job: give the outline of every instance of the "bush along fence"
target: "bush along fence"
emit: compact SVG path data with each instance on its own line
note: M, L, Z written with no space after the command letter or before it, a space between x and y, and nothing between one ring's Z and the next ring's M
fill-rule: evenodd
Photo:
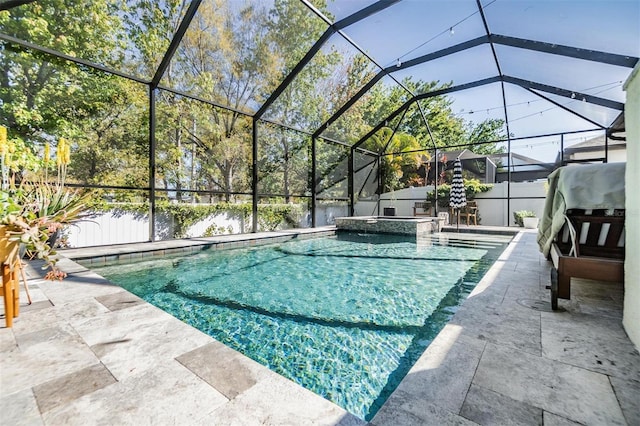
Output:
M180 203L161 202L156 204L155 230L157 239L208 237L216 235L251 232L252 216L251 203L184 204ZM92 215L85 221L78 223L67 229L61 241L63 246L74 247L93 245L115 244L148 240L149 207L147 203L102 203L92 206ZM266 204L258 206L258 231L269 231L299 227L304 218L305 206L300 204ZM93 243L88 242L93 239Z

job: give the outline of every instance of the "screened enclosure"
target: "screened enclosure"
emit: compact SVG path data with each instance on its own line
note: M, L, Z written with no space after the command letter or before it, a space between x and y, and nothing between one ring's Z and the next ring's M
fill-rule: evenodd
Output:
M335 217L361 213L380 214L382 207L397 202L438 201L449 182L454 159L461 156L466 179L501 205L501 225L510 225L510 216L527 200L544 199L544 194L523 192L514 185L543 181L555 168L570 163L625 161L625 121L639 118L624 116L625 95L622 86L640 57L640 1L377 0L159 0L34 1L0 0L0 121L15 147L2 169L18 179L28 172L47 176L44 154L63 137L71 143L71 156L65 184L93 190L96 214L77 245L98 245L97 234L110 234L108 243L253 232L331 224ZM491 195L491 185L501 185L502 192Z

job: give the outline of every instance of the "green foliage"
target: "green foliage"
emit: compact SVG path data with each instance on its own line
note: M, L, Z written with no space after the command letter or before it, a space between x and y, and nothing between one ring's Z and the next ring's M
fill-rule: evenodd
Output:
M415 170L420 166L421 156L421 152L413 152L421 148L418 142L413 136L403 133L399 133L393 134L393 130L385 126L363 143L363 148L382 154L390 153L382 156L382 180L385 191L397 189L401 187L400 182L404 175L404 169Z
M99 96L104 85L95 82L105 76L42 53L21 50L13 47L2 48L0 66L0 123L10 128L29 145L46 139L48 135L65 136L78 119L89 115L94 111L94 100ZM0 32L71 55L99 63L116 65L122 61L122 46L117 35L120 27L119 20L110 1L98 0L87 3L53 0L45 2L37 2L27 7L16 7L7 12L0 13Z
M161 201L156 204L156 213L165 214L172 218L174 227L173 238L184 238L192 225L213 215L223 213L240 219L242 223L249 224L252 213L252 205L248 203L189 204L183 203L171 203L167 201ZM278 228L281 224L296 225L303 211L302 206L297 204L258 204L258 222L260 231L272 231ZM141 203L98 203L91 206L93 210L99 212L111 211L117 214L131 213L142 216L148 215L149 204ZM220 233L226 228L212 224L205 232L205 236ZM229 228L225 229L230 232Z
M517 211L513 212L514 220L517 225L521 227L524 227L523 218L528 217L536 217L536 213L532 211L522 210L521 211Z
M253 114L274 91L326 29L326 24L298 0L275 0L271 2L202 2L160 83L232 109L223 109L162 90L156 90L156 139L155 178L159 187L172 189L183 200L183 189L223 192L228 203L234 201L234 194L251 192ZM73 160L69 168L70 182L128 187L149 187L149 102L147 86L38 52L25 50L6 42L0 50L0 123L34 153L42 149L42 143L66 136L73 146ZM183 0L116 2L101 0L74 3L63 0L49 0L14 8L0 14L0 32L150 80L170 43L190 2ZM362 54L333 49L321 49L262 115L265 119L312 131L349 100L379 71ZM262 194L281 194L287 202L294 195L310 194L312 187L331 188L331 195L346 197L345 152L316 152L319 180L330 177L330 182L311 182L311 139L305 134L258 121L258 149L259 187ZM366 143L378 153L394 153L473 142L473 150L482 154L500 149L476 143L499 139L504 132L501 120L488 120L475 126L454 115L450 98L433 96L409 107L402 121L398 117ZM398 85L377 84L329 127L326 135L345 142L355 142L412 96ZM383 186L394 190L419 179L416 173L421 152L382 157ZM415 95L449 87L451 83L406 79L402 83ZM312 4L329 17L326 0L315 0ZM260 225L272 229L275 218ZM389 142L390 127L398 130ZM425 124L423 112L429 124L433 141Z
M506 135L504 123L504 120L488 119L476 125L468 124L467 127L468 142L473 143L467 148L477 154L489 155L506 152L505 147L492 144L478 144L481 142L487 142L504 139Z
M182 238L186 236L186 233L189 227L213 214L220 212L222 205L218 204L210 205L195 205L179 203L160 203L160 205L156 205L156 211L159 213L167 213L173 218L174 228L174 238Z
M0 219L10 215L19 213L21 209L21 205L17 202L21 195L16 196L16 193L10 193L4 190L0 190Z
M62 279L66 274L54 268L57 260L53 246L49 239L63 230L64 226L87 217L87 200L91 197L91 193L82 193L78 190L68 189L61 184L50 184L46 182L31 182L23 179L19 187L0 190L0 224L4 230L0 237L3 241L2 245L7 247L14 246L8 253L2 253L9 257L3 260L12 264L18 257L16 243L24 246L28 256L45 260L45 269L51 266L52 270L46 275L46 279Z
M4 164L7 168L7 171L14 175L19 174L23 171L37 171L43 166L42 161L35 153L31 147L27 145L21 137L12 137L13 129L8 129L8 151L5 155Z
M232 234L234 229L230 226L226 227L216 225L218 224L213 223L213 224L206 228L206 229L203 233L202 237L211 237L215 235L228 234Z
M483 184L477 179L464 179L465 191L467 201L475 198L476 194L489 191L494 186L491 184ZM448 207L449 205L450 190L451 188L450 184L443 184L437 186L438 194L438 206L443 207ZM435 191L430 191L427 195L427 201L435 202Z

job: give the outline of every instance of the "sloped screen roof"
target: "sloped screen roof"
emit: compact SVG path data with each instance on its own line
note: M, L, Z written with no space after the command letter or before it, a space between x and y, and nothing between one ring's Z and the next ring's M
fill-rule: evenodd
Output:
M86 2L13 0L0 2L0 9L8 10L14 19L0 18L0 38L6 46L38 50L202 101L247 115L348 144L358 143L379 128L400 116L370 114L368 121L353 127L351 118L372 92L393 88L403 94L394 98L391 110L439 95L446 95L455 114L473 125L488 119L504 120L503 134L518 138L561 132L608 128L624 110L623 84L640 56L640 2L611 0L596 1L418 0L268 0L163 0L158 2L105 0ZM420 103L419 108L428 115L429 104ZM15 23L29 21L30 31ZM438 145L437 134L431 143Z

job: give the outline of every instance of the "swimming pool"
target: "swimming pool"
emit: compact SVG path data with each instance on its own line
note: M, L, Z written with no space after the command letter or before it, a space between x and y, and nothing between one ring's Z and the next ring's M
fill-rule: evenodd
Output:
M373 416L502 251L511 237L452 234L436 234L418 239L392 235L341 233L334 237L303 240L246 249L205 251L186 257L156 259L130 264L93 268L98 273L151 303L288 378L336 403L352 413L369 421Z

